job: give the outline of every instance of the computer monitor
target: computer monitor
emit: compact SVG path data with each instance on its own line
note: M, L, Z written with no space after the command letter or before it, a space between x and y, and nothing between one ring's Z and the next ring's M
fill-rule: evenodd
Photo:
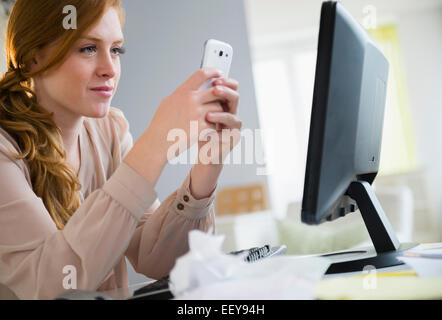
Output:
M373 191L372 184L378 174L389 63L372 38L360 24L338 2L328 1L322 3L313 100L312 107L304 190L302 205L301 220L308 224L318 224L339 218L359 209L361 213L377 254L369 260L365 259L332 264L327 273L361 271L365 265L372 265L378 268L402 264L396 257L400 252L412 246L412 244L400 245L391 225Z

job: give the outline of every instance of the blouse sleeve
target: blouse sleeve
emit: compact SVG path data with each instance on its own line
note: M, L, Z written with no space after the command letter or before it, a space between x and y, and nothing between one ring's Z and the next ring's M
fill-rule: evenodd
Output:
M141 273L152 279L159 279L169 274L174 265L177 258L185 253L189 250L188 239L188 232L194 229L198 229L204 231L208 231L211 227L214 233L215 219L214 201L216 187L207 198L199 199L195 199L192 195L189 188L191 178L189 173L182 184L181 187L168 196L153 212L146 212L140 221L128 248L126 255L137 273Z
M161 204L158 197L139 221L126 253L128 259L136 272L141 273L150 278L158 279L168 274L173 267L176 259L188 251L188 231L195 229L207 231L211 228L214 232L215 212L214 208L215 188L208 197L196 200L190 192L190 171L181 186L166 198ZM122 111L116 108L112 108L110 113L116 129L114 135L118 135L120 155L115 155L116 159L123 159L132 147L133 141L129 128L129 124Z
M126 164L122 163L102 187L91 193L74 214L66 225L63 230L58 230L40 198L36 196L26 178L26 173L23 169L23 161L14 159L5 147L3 136L0 137L0 282L7 286L21 299L51 299L65 292L66 276L75 272L77 289L96 290L109 272L124 255L140 219L145 219L144 214L157 198L155 190L145 179Z

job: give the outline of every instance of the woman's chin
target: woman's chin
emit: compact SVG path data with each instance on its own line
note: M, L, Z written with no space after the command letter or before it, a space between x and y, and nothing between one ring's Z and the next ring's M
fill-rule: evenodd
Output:
M90 111L88 115L88 117L95 118L102 118L106 116L110 108L110 104L108 103L100 103L102 104L98 104L91 106Z

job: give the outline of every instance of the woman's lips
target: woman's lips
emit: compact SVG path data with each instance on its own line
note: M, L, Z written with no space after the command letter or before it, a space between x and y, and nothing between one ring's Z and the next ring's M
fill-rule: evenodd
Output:
M113 88L107 87L98 87L96 88L90 89L97 94L103 97L110 98L108 97L112 97L113 92Z

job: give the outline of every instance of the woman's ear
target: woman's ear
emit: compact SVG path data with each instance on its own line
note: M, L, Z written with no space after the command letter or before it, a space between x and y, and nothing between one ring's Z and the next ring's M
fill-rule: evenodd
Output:
M37 69L38 70L37 64L38 65L37 61L34 57L32 60L32 62L28 69L30 73L34 73Z
M34 72L44 67L55 50L56 49L55 45L52 44L40 49L36 50L31 61L32 61L30 68L31 68L31 72Z
M41 55L40 54L36 54L32 59L32 62L30 68L30 72L33 73L42 67L43 59Z

